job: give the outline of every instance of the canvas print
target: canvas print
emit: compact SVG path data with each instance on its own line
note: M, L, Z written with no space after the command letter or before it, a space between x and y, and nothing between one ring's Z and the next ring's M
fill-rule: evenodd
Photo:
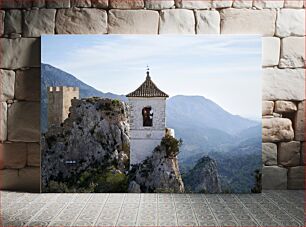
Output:
M261 38L257 36L202 36L96 35L46 35L42 37L41 70L41 187L43 192L105 192L158 193L257 193L261 191Z

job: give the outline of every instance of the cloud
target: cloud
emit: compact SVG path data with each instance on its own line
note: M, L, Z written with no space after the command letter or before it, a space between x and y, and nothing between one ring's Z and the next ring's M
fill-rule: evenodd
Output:
M60 68L76 76L83 81L104 92L111 92L121 94L125 94L136 88L144 80L146 64L150 64L152 77L159 87L172 95L181 94L196 94L205 96L212 99L232 113L243 115L260 115L261 89L260 85L261 61L261 46L260 37L254 36L182 36L168 35L152 36L148 35L144 36L127 35L123 36L117 35L83 36L50 36L42 38L42 58L44 62Z
M44 56L43 57L49 63L71 72L75 72L93 67L106 67L115 69L119 67L136 67L142 64L147 64L153 61L158 61L158 59L183 60L187 58L200 58L204 55L213 57L218 56L235 56L244 55L248 56L256 54L260 54L259 50L249 45L244 47L241 45L247 42L243 39L233 39L233 37L225 37L221 38L202 36L120 36L116 36L113 40L108 37L106 41L102 35L100 39L94 38L93 45L76 48L64 51L56 50L61 53L61 58L49 59ZM70 42L78 42L78 39L71 38ZM249 42L254 42L252 37Z

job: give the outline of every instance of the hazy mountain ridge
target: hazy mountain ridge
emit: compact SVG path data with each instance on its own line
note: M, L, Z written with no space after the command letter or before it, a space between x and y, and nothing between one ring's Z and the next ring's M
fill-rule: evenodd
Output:
M104 93L86 84L74 76L48 64L43 64L42 62L41 67L41 78L42 76L41 84L42 88L49 86L72 86L79 87L80 89L80 94L81 98L92 97L99 97L110 98L115 99L115 98L120 100L125 101L127 100L125 96L123 95L119 95L111 93ZM42 90L42 92L47 90L43 89Z
M167 127L173 128L177 137L182 138L184 142L181 150L180 157L181 162L187 161L189 163L188 159L194 157L198 154L206 154L213 152L229 152L243 141L252 138L261 137L261 126L258 122L246 119L237 115L233 115L223 109L218 105L212 101L201 96L185 96L179 95L169 99L167 103Z
M237 115L234 115L226 111L221 107L217 104L210 100L202 96L188 96L178 95L170 98L167 102L167 121L169 124L169 126L176 125L185 125L198 127L218 129L219 130L227 133L233 135L247 128L254 126L259 123L242 117Z

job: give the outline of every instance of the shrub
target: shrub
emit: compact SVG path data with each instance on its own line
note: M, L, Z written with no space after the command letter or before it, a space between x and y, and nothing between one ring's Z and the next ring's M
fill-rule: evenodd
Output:
M48 185L48 187L46 187L46 191L49 192L53 192L57 193L64 192L71 192L71 191L66 184L62 182L58 182L54 181L51 180Z
M260 171L261 170L256 169L254 172L253 176L255 177L255 184L253 188L251 190L252 193L261 193L262 189L262 175Z
M116 105L120 105L120 101L117 99L113 99L112 102L112 104L116 106Z
M181 139L177 140L177 139L169 135L166 135L166 136L162 138L161 145L165 147L167 156L168 158L172 158L176 157L179 153L179 147L182 145L183 141Z
M108 192L112 193L117 192L127 192L128 184L128 176L124 175L126 174L115 172L110 170L100 176L96 182L95 192Z
M154 191L154 193L175 193L174 189L170 188L156 188Z

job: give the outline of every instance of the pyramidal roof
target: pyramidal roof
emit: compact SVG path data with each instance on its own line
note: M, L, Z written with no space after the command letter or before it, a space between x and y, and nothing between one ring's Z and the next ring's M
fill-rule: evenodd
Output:
M158 88L153 82L149 74L149 70L147 70L147 74L146 79L136 90L126 95L126 97L169 97L169 96Z

